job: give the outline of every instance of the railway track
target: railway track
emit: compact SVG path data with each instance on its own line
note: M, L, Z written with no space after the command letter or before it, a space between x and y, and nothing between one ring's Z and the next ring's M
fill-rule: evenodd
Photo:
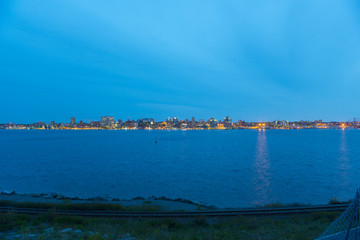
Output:
M336 211L343 211L347 208L348 204L339 204L337 205L319 205L315 206L293 207L271 208L254 208L234 210L189 211L95 211L73 210L47 209L26 208L4 207L0 207L0 213L8 213L31 214L37 214L52 213L58 215L67 215L89 217L97 217L120 218L171 218L187 218L203 216L204 217L227 217L243 215L247 216L266 215L280 215L299 214L315 212Z

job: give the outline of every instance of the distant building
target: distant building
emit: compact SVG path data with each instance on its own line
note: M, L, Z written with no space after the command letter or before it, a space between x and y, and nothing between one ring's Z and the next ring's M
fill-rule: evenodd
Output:
M75 125L76 123L76 118L75 117L71 117L70 121L70 125Z
M232 128L232 119L228 116L227 115L224 119L223 123L224 127L225 128L230 129L228 128Z
M190 125L191 127L195 127L196 126L196 122L195 117L192 117Z
M121 119L117 119L119 120L115 123L115 127L117 128L121 128L123 125L123 121Z
M168 118L166 121L166 126L170 128L172 127L174 123L173 118L169 117Z
M178 125L179 123L179 118L178 117L174 117L173 120L174 125Z
M357 118L354 118L353 126L355 127L359 127L360 125L360 123Z
M209 121L210 128L217 128L218 122L216 119L212 118L210 118Z
M177 117L169 117L166 122L167 123L167 127L170 128L178 128L180 127L179 118Z
M130 119L126 121L125 121L123 125L125 128L126 129L133 129L137 128L137 124L134 120L130 120Z
M101 125L100 121L91 121L90 124L90 126L96 128L100 128L101 126Z
M155 119L151 118L144 118L142 119L138 119L136 122L138 128L141 129L149 128L153 127L153 126L155 123Z
M150 124L151 125L155 123L155 119L151 118L145 118L141 120L146 124Z
M102 118L101 116L101 127L106 127L110 128L115 127L115 121L114 117L107 116L103 116Z
M285 128L289 127L289 121L281 120L283 121L274 121L272 125L274 126L272 127L279 128Z

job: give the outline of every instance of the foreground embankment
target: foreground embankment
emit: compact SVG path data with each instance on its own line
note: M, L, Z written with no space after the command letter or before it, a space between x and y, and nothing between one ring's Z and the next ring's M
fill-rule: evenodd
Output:
M248 216L243 215L231 217L213 217L197 216L190 218L176 218L172 217L156 218L129 218L87 217L58 214L59 209L67 210L100 211L150 211L154 212L169 211L153 203L170 202L177 202L173 200L156 200L136 199L126 206L121 204L107 201L103 199L76 199L72 200L58 195L47 196L27 195L21 196L15 193L1 194L0 207L9 206L16 208L25 208L48 209L48 211L38 214L20 214L10 211L0 214L0 239L121 239L125 240L146 239L313 239L321 234L325 229L342 212L318 212L289 214L279 214ZM205 210L200 204L182 202L182 204L191 205L193 209L181 211ZM26 201L34 198L38 200L32 202Z
M72 216L64 216L58 215L52 211L46 213L35 215L9 213L0 213L0 239L121 239L125 240L154 239L158 240L167 239L237 239L313 239L320 235L332 221L338 217L341 212L319 212L303 214L291 215L251 216L239 216L228 218L214 218L196 217L188 219L170 218L138 218L134 219L112 218L99 218Z

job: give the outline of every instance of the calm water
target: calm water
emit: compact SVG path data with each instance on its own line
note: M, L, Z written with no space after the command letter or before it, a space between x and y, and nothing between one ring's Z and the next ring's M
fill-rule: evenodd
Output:
M118 197L126 199L138 196L163 196L174 198L180 197L203 202L221 207L242 207L275 202L290 203L309 203L316 204L327 203L330 197L336 197L340 200L347 200L353 197L356 188L360 186L360 130L268 130L264 131L252 130L210 131L66 131L2 130L0 134L0 190L14 190L20 193L59 193L69 196L89 197L98 196Z

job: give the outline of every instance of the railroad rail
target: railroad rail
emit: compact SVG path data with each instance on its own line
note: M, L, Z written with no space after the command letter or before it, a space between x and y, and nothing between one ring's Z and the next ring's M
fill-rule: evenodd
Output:
M204 216L202 217L229 217L243 215L247 216L256 215L260 216L263 215L278 215L299 214L315 212L336 211L343 211L349 206L346 204L339 204L335 205L322 205L312 206L292 207L270 208L253 208L234 210L219 210L197 211L96 211L74 210L48 209L25 208L7 207L0 207L0 213L38 214L51 213L58 215L67 215L89 217L97 217L120 218L170 218L187 218Z

